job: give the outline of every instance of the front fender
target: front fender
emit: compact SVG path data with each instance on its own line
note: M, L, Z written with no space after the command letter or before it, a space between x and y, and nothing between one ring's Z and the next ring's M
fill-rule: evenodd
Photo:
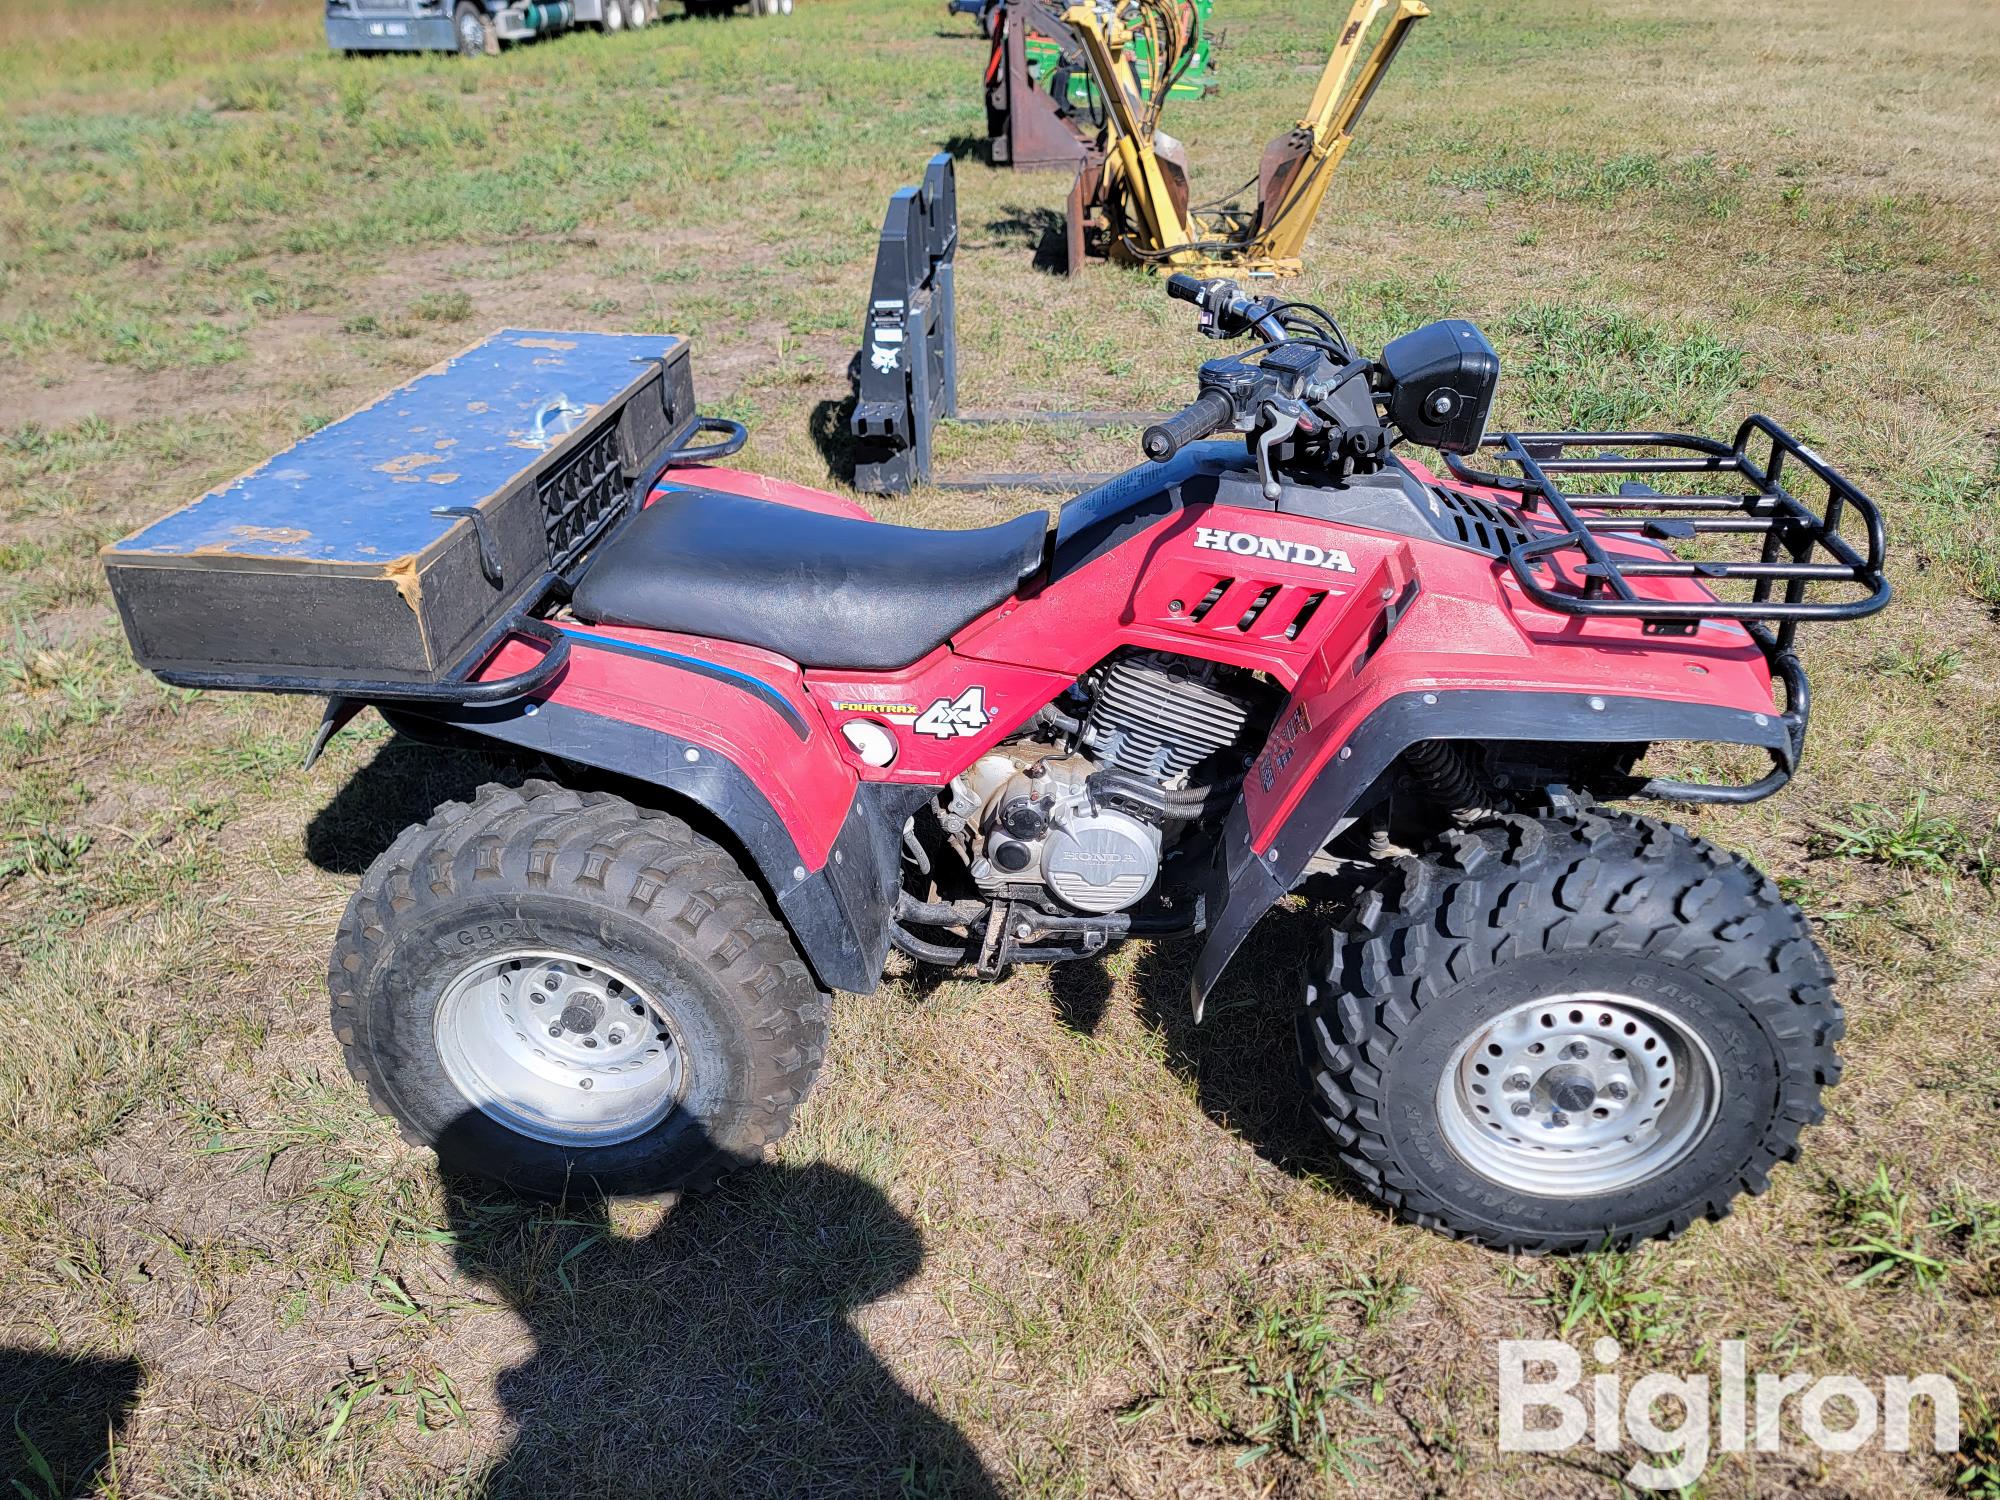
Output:
M1428 740L1456 740L1626 744L1656 741L1706 741L1762 746L1788 771L1795 751L1791 727L1781 715L1725 706L1598 693L1440 688L1399 694L1383 701L1338 743L1319 746L1321 758L1302 794L1273 826L1253 831L1251 802L1241 799L1228 817L1209 878L1209 934L1190 983L1194 1014L1199 1020L1206 996L1256 921L1300 882L1308 865L1362 795L1409 746ZM1305 720L1302 694L1287 705L1258 764L1260 769L1293 752Z

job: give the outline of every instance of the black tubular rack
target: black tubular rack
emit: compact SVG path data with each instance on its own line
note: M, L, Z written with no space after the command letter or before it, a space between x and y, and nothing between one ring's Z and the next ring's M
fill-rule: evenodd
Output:
M1455 478L1516 493L1524 515L1550 521L1554 528L1511 548L1507 560L1530 598L1549 610L1583 617L1639 617L1650 634L1685 634L1707 618L1771 624L1770 648L1789 652L1799 622L1856 620L1884 608L1891 594L1884 574L1885 536L1879 508L1862 490L1768 418L1754 415L1743 422L1731 443L1674 432L1509 433L1488 437L1482 445L1519 470L1514 476L1484 473L1447 454ZM1611 554L1598 540L1599 533L1624 533L1662 544L1723 533L1762 537L1755 560L1683 559L1664 550L1658 559ZM1632 582L1653 577L1695 579L1706 585L1749 580L1749 600L1678 600L1644 596ZM1736 475L1743 483L1737 494L1671 494L1653 489L1644 478L1672 474ZM1783 483L1788 460L1796 460L1827 492L1817 512L1796 498ZM1564 493L1551 478L1561 474L1620 479L1613 493ZM1561 554L1573 549L1583 555L1576 588L1556 587L1569 579ZM1806 597L1811 585L1841 586L1848 597L1829 600ZM1657 450L1644 458L1604 452L1605 448ZM1759 438L1769 440L1760 462L1750 448ZM1571 453L1584 445L1597 451L1588 457Z
M1773 754L1773 773L1747 786L1720 786L1655 779L1639 795L1670 800L1737 803L1769 795L1788 780L1804 742L1811 694L1793 642L1799 623L1856 620L1883 609L1891 593L1884 571L1886 540L1880 509L1863 491L1777 424L1758 414L1744 420L1730 443L1686 434L1658 432L1546 432L1494 434L1481 443L1517 472L1492 474L1446 454L1449 471L1460 481L1511 492L1537 534L1512 546L1505 558L1525 594L1548 610L1572 616L1638 618L1649 635L1690 635L1704 619L1740 621L1784 686L1789 755ZM1647 578L1683 578L1709 585L1749 582L1749 599L1666 599L1646 595L1634 583ZM1754 557L1739 559L1682 558L1670 545L1718 535L1760 538ZM1669 475L1735 476L1736 493L1662 493L1646 481ZM1797 498L1784 482L1792 461L1826 492L1817 510ZM1598 538L1612 533L1656 544L1657 558L1609 552ZM1593 493L1564 492L1554 476L1586 476L1597 488ZM1838 598L1808 598L1814 586L1840 593Z

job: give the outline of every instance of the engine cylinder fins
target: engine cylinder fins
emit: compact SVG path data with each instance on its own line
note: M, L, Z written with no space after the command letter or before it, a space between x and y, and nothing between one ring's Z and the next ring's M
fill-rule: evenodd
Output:
M1135 656L1113 662L1101 672L1084 726L1083 745L1091 754L1130 774L1168 782L1184 775L1196 764L1243 740L1250 705L1214 684L1211 667L1202 664L1191 666L1150 656Z

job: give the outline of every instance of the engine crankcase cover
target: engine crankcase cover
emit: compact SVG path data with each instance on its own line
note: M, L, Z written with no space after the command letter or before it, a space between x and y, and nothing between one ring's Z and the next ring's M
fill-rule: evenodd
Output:
M1064 818L1050 831L1043 846L1042 877L1049 890L1068 906L1087 913L1106 913L1123 909L1143 897L1156 879L1160 862L1161 836L1158 829L1117 811L1101 811Z

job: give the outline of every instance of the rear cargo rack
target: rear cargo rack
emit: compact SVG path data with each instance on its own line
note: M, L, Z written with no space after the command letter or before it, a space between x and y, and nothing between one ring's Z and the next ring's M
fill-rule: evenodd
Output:
M1864 492L1767 417L1753 416L1743 421L1732 442L1663 432L1509 433L1488 437L1482 445L1519 470L1518 474L1486 474L1447 454L1450 470L1460 481L1515 492L1524 515L1546 514L1559 529L1516 545L1506 555L1518 583L1538 605L1571 616L1640 618L1649 634L1686 634L1706 618L1775 625L1767 649L1788 653L1799 622L1855 620L1882 609L1891 595L1884 573L1885 536L1879 508ZM1752 583L1749 600L1649 598L1634 587L1634 579L1681 577L1709 586L1738 580ZM1673 556L1665 544L1721 534L1762 536L1755 560L1691 559ZM1644 477L1685 474L1738 476L1744 489L1738 494L1661 493ZM1827 489L1825 503L1816 511L1797 499L1783 484L1787 461L1794 459ZM1566 493L1553 482L1554 475L1620 476L1615 493ZM1658 559L1611 554L1598 539L1600 534L1621 534L1661 545ZM1814 584L1843 588L1847 598L1809 599ZM1573 587L1562 553L1581 552ZM1605 448L1658 450L1649 456L1629 457ZM1769 439L1761 461L1750 450L1757 438ZM1858 522L1860 548L1843 531ZM1589 456L1571 454L1583 445L1598 451Z
M1709 803L1748 803L1782 788L1799 760L1810 717L1810 687L1793 644L1799 623L1857 620L1883 609L1891 595L1884 571L1886 541L1880 510L1864 492L1768 417L1747 417L1731 442L1669 432L1551 432L1498 434L1482 442L1518 473L1488 473L1446 454L1450 473L1461 482L1513 493L1522 514L1552 527L1514 545L1504 555L1522 590L1541 607L1570 616L1638 618L1649 635L1691 635L1703 620L1738 621L1765 656L1784 693L1788 751L1772 750L1773 770L1755 783L1720 785L1654 778L1636 789L1643 798ZM1662 598L1641 593L1635 579L1690 579L1705 588L1734 581L1750 583L1749 599ZM1720 535L1762 537L1754 560L1681 558L1670 544ZM1736 476L1739 493L1662 493L1645 480L1658 475ZM1784 483L1787 462L1794 459L1827 493L1817 511L1795 497ZM1654 545L1658 558L1612 553L1598 539L1603 534ZM1606 492L1569 493L1556 486L1555 475L1608 476L1595 482ZM1841 591L1843 598L1809 598L1815 586ZM1635 458L1606 449L1652 450Z
M567 663L570 641L533 613L563 580L551 571L529 589L521 604L486 632L442 678L423 680L379 680L331 676L155 667L155 675L170 685L193 690L240 690L321 696L360 703L414 701L466 706L489 706L508 702L539 690L553 680ZM543 655L530 666L503 678L481 679L474 675L507 640L518 635L545 647Z

